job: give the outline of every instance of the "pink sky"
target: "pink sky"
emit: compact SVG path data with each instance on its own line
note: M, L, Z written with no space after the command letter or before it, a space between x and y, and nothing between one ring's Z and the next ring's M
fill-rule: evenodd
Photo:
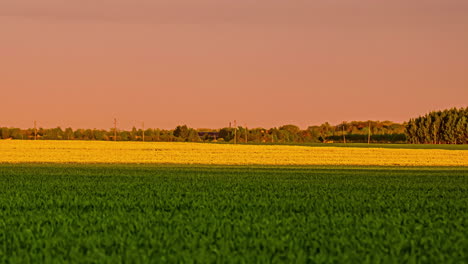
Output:
M0 5L0 93L1 103L0 126L32 127L35 119L41 127L111 128L114 116L118 118L120 128L139 126L143 120L147 127L172 128L182 123L197 128L219 128L236 119L239 125L271 127L291 123L304 127L325 122L338 123L344 120L390 120L401 122L429 111L453 107L468 106L468 1L464 0L280 0L164 0L1 0Z

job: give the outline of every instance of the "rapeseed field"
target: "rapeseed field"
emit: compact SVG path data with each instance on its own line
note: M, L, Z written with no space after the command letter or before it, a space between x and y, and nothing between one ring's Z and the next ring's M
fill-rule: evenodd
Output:
M129 164L136 163L159 164L195 164L218 165L358 165L381 166L468 166L468 150L418 149L361 148L345 147L321 147L266 145L246 145L161 142L111 142L89 141L2 141L0 145L0 163L116 163Z

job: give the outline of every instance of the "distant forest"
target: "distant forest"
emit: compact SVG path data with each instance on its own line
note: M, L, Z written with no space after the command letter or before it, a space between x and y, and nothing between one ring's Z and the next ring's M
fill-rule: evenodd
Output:
M454 108L442 111L434 111L414 119L411 119L406 125L406 134L408 143L419 144L468 144L468 107L458 109Z
M144 130L135 128L131 130L111 129L107 130L97 129L75 129L69 128L63 129L59 127L47 129L41 128L36 129L32 128L26 129L0 127L0 139L47 140L82 140L125 141L196 142L260 143L366 143L403 143L426 144L468 144L468 108L454 109L432 112L401 124L388 121L358 121L346 122L336 125L331 125L327 123L317 126L310 126L304 130L295 125L286 125L276 128L265 128L227 127L219 129L198 129L190 128L185 125L179 126L172 130L158 129L149 128Z

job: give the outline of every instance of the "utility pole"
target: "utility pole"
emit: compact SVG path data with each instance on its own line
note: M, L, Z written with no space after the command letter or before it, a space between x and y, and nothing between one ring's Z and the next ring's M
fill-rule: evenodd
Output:
M144 143L145 139L145 125L143 121L142 123L142 140Z
M237 123L235 119L234 122L234 144L237 144Z
M118 119L114 118L114 141L117 141L117 120Z
M245 143L248 143L248 128L246 124L245 125Z
M369 121L369 124L368 131L369 129L368 134L368 144L370 144L371 132L371 121Z
M343 135L343 140L344 144L346 144L345 131L345 126L344 128L345 123L344 121L342 125Z
M37 123L35 119L34 124L34 140L37 140Z

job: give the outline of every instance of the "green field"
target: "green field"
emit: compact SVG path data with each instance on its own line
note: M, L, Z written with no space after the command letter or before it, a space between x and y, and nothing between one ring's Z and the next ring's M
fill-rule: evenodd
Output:
M303 167L258 167L131 165L4 165L0 166L0 263L56 262L60 263L183 262L295 263L468 263L468 168Z

